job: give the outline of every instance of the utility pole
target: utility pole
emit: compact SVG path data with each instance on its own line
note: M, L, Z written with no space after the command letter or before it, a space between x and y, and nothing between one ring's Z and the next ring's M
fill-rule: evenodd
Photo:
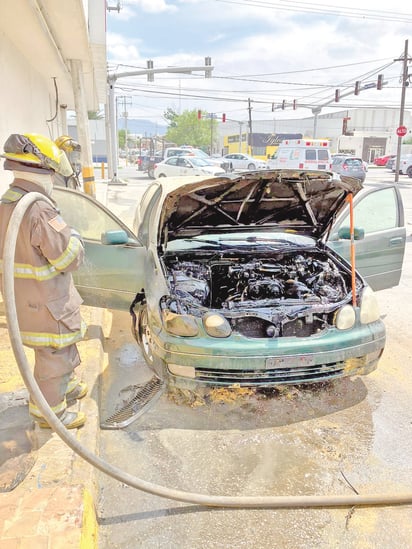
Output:
M405 40L404 56L400 59L396 59L393 61L403 61L402 81L402 85L401 100L400 109L399 128L403 126L405 105L406 89L409 84L408 65L410 59L408 56L408 40ZM395 174L395 182L397 183L399 180L399 173L401 150L402 140L403 136L398 136L397 149L396 163Z
M239 121L239 152L242 152L242 136L243 138L242 130L243 122L241 121Z
M213 126L214 120L216 116L214 113L210 113L209 115L210 119L210 128L211 136L210 153L210 157L213 153Z
M252 117L251 113L252 109L251 104L251 100L249 97L248 101L248 105L249 121L249 137L248 142L250 139L251 143L251 151L250 153L253 157L253 140L252 121ZM249 151L246 152L249 153Z
M123 102L123 108L122 117L124 118L125 138L125 145L126 163L126 167L128 164L128 127L127 122L128 116L127 107L131 105L132 103L131 99L126 96L119 96L115 99L124 101ZM117 107L117 103L116 101L116 105Z

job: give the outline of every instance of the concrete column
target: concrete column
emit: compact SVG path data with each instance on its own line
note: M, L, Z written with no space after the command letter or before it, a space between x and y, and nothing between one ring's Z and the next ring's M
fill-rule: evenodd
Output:
M61 129L62 130L58 132L58 135L67 135L67 105L61 105L59 106L60 114L59 118Z
M87 106L82 68L82 61L71 59L70 63L73 91L75 103L77 129L78 131L78 140L81 147L82 171L83 184L85 193L89 194L95 198L96 192L94 176L94 170L89 126Z

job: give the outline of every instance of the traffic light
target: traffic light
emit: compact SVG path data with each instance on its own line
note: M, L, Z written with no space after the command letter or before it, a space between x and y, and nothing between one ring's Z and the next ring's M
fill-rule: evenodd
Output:
M212 73L212 69L210 68L206 68L205 71L205 78L211 78ZM207 67L211 67L211 57L207 56L206 58L205 56L205 66Z
M376 89L378 90L382 90L383 86L383 80L384 76L383 74L379 74L378 76Z
M342 133L343 135L347 135L347 132L348 120L352 119L349 117L344 117L342 123Z
M197 112L197 117L200 121L202 118L202 112L203 111L199 110Z
M335 91L335 102L339 102L340 98L340 91L341 90L337 89Z
M226 115L224 112L222 115L222 121L223 123L226 122Z
M354 95L359 95L360 91L360 83L361 85L360 81L356 81L355 84L355 88Z
M152 82L154 81L154 74L148 72L147 77L147 81ZM147 68L149 69L153 69L153 60L147 60Z

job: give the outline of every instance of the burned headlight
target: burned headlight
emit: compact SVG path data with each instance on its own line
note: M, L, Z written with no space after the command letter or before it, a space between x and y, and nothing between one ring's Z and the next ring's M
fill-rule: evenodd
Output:
M203 323L205 330L210 336L223 338L228 337L231 333L231 327L229 323L226 318L222 315L214 313L206 313L203 318Z
M360 320L362 324L366 324L371 323L376 321L380 318L380 314L378 302L376 296L374 292L370 287L366 287L363 292L361 297L360 314Z
M355 325L356 315L354 308L350 305L346 305L340 309L337 313L335 319L335 323L336 327L340 330L346 330L351 328Z
M166 330L170 333L174 335L186 337L192 337L198 335L198 325L195 317L191 315L187 314L180 314L174 313L169 310L163 310L162 315L163 323Z

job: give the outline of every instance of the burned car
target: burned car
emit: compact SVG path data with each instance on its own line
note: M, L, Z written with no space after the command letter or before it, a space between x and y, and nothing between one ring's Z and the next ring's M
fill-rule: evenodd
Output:
M157 376L171 383L254 386L261 387L290 383L317 382L339 377L366 374L375 369L385 346L385 331L374 290L397 285L400 277L405 243L405 231L401 198L396 185L364 189L358 180L322 171L273 170L202 179L174 178L153 182L148 188L137 210L135 223L136 235L93 199L82 195L88 205L72 204L73 192L58 189L56 198L65 218L82 233L86 246L87 264L76 276L76 285L88 305L116 308L130 308L133 320L133 331L147 363ZM346 260L350 257L358 264L358 270Z

